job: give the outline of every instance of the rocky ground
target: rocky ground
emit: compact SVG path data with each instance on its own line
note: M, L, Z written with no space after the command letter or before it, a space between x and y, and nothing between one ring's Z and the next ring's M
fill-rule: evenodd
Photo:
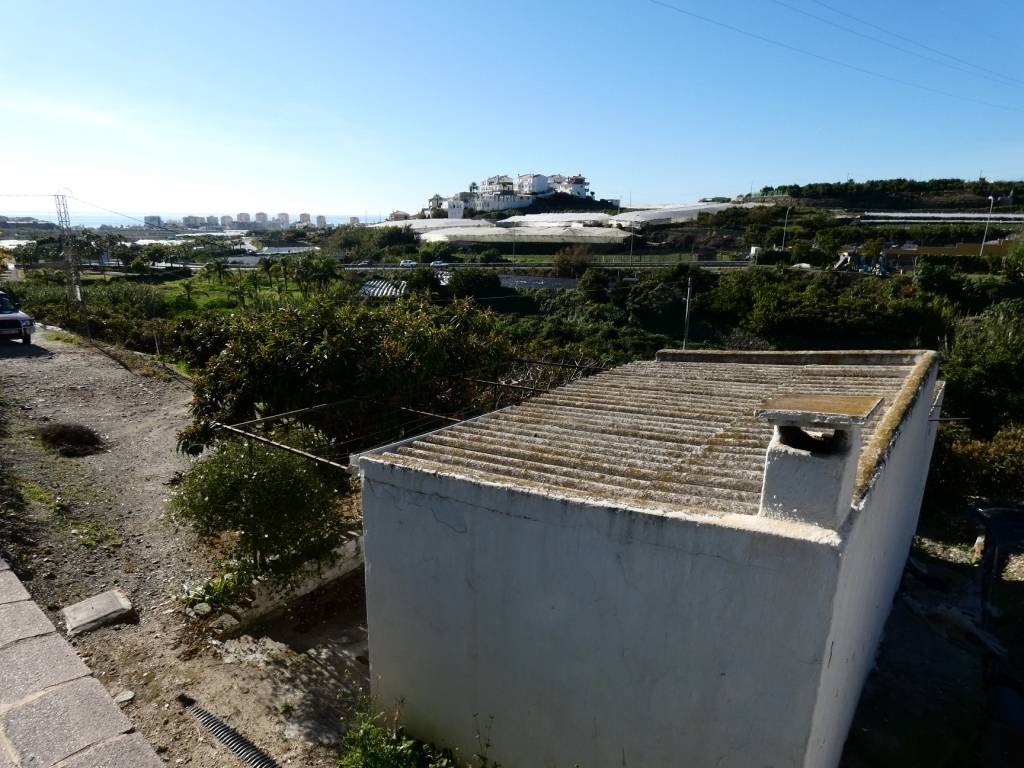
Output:
M102 628L72 641L96 675L112 693L134 692L124 711L169 764L211 767L237 764L175 701L185 691L284 765L333 765L343 728L342 714L366 689L365 613L359 572L277 618L234 637L220 635L184 611L184 585L199 583L217 572L217 556L169 518L165 505L176 475L187 468L187 460L175 452L176 432L187 422L190 394L187 384L156 366L123 364L62 334L40 333L34 346L0 342L0 460L10 482L6 490L13 513L0 517L0 549L57 626L61 607L118 585L127 593L138 613L138 623ZM104 449L89 457L64 457L44 447L36 434L40 426L57 422L81 423L102 435Z

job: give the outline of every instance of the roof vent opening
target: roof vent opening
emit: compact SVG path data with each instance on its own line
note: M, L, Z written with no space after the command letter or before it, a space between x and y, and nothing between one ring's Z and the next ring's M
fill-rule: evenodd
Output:
M861 429L882 402L876 397L824 395L786 395L768 401L754 414L774 426L773 436L767 450L759 514L766 517L799 520L835 529L841 525L850 509L861 444Z

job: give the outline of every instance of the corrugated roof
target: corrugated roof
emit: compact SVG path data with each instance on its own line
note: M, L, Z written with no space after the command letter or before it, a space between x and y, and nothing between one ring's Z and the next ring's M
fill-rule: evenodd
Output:
M605 227L532 226L530 227L501 227L470 229L466 228L454 228L422 233L421 239L425 242L508 243L597 243L613 244L624 242L630 235L619 230Z
M810 356L793 353L665 353L661 357L682 359L636 362L581 380L512 407L435 432L386 454L371 455L368 459L473 479L512 485L529 490L636 507L724 514L757 515L766 453L773 427L757 419L754 411L770 398L792 393L860 395L882 398L882 405L870 417L863 430L862 464L878 462L881 454L872 443L879 423L892 424L889 413L894 403L906 403L905 389L919 385L922 359L931 365L930 353L816 353Z
M370 279L360 289L360 295L369 298L397 298L406 295L408 291L406 281L395 281L383 279Z

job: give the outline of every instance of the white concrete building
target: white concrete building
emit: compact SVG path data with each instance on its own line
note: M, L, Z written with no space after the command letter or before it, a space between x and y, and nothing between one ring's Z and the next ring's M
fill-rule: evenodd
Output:
M316 215L316 226L319 228L325 228L327 225L327 218L323 215Z
M511 177L504 175L497 175L488 178L479 186L479 194L484 197L506 195L514 194L514 183Z
M541 195L548 194L551 190L547 177L541 174L519 174L516 185L516 193L523 195Z
M233 218L229 215L222 215L220 218L220 224L222 228L230 228L234 223Z
M933 352L664 352L654 361L624 365L503 410L361 457L371 678L376 704L398 714L411 733L472 755L480 732L490 735L489 757L509 768L582 765L591 768L678 766L830 768L836 764L911 544L942 398Z

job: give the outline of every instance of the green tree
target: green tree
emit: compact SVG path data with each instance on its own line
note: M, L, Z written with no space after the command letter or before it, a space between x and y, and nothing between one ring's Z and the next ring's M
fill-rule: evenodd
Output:
M601 268L589 267L577 281L577 289L589 302L602 303L609 301L608 284L611 276L607 271Z
M497 296L501 290L500 277L491 269L461 268L453 270L448 285L448 289L455 298L471 297L481 298Z
M220 540L224 534L232 534L233 558L246 562L256 574L265 573L286 577L307 560L327 560L346 527L337 499L338 492L347 487L347 480L341 472L327 472L308 459L259 443L232 439L219 441L213 451L193 465L172 497L172 509L178 517L191 523L202 537Z

